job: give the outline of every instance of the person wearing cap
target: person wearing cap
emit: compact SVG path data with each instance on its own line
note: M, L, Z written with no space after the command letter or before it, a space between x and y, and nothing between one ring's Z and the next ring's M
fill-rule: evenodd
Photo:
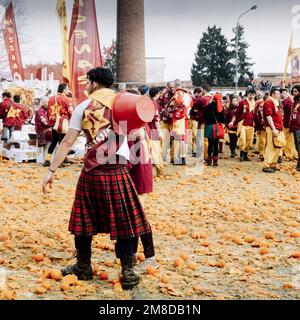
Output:
M117 257L120 257L122 269L121 281L123 289L128 290L139 284L140 278L133 270L134 257L133 253L135 244L138 237L151 233L151 228L138 197L135 186L128 171L127 164L127 156L129 149L124 135L119 135L113 120L113 106L117 95L110 88L115 81L110 70L105 68L94 68L87 73L87 84L86 88L89 95L88 99L77 106L72 116L67 135L61 143L54 159L49 168L49 173L44 177L42 185L43 191L46 195L48 186L52 187L55 177L55 173L66 157L79 135L83 131L87 139L84 167L78 181L76 192L69 225L69 231L74 235L77 254L77 264L62 269L63 276L74 274L81 280L91 280L93 276L91 261L91 245L93 236L102 233L110 234L111 240L116 240L115 248Z
M174 163L174 145L171 139L171 133L173 129L173 106L171 106L172 99L174 95L175 91L175 86L174 82L169 82L166 87L161 96L157 100L160 106L160 116L161 120L160 125L163 136L162 141L162 154L163 162L166 163L167 161L167 157L168 149L171 143L171 150L170 154L171 158L171 163Z
M276 173L276 167L282 148L275 148L273 137L278 137L281 131L283 131L283 118L280 109L280 88L272 88L270 93L270 97L266 100L263 107L264 111L264 115L266 130L267 137L266 142L266 148L264 158L264 163L263 172L268 173Z
M254 113L253 113L255 106L255 100L256 92L254 88L249 88L246 92L247 98L242 100L239 104L238 109L237 107L236 113L233 119L229 125L229 127L233 127L235 121L238 125L237 134L239 137L238 145L240 149L240 161L250 161L250 158L248 157L248 153L253 143L254 137Z

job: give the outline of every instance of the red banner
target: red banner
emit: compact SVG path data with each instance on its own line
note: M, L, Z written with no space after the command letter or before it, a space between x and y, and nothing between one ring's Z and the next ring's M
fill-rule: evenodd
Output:
M94 0L74 0L69 45L70 55L71 85L75 106L86 99L86 95L84 93L86 85L86 75L89 70L95 67L102 67L102 59L101 55L96 12Z
M36 72L36 79L40 80L41 82L42 78L42 71L43 67L39 67Z
M7 50L12 77L15 78L24 80L24 74L23 69L20 49L15 19L13 9L13 5L11 1L7 8L4 20L4 27L3 29L5 45Z

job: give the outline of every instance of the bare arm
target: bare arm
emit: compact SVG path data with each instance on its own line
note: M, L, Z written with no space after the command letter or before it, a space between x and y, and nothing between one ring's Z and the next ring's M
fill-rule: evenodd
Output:
M76 141L80 133L79 131L73 129L69 129L68 133L60 144L55 157L49 169L49 173L44 177L42 184L42 189L45 195L48 192L46 191L48 184L50 188L52 188L52 184L54 181L54 174L57 169L63 162L66 158L73 145Z
M163 136L160 126L159 122L155 122L155 126L159 135L160 139L163 137Z
M271 116L267 116L266 118L268 122L268 123L270 126L273 132L273 134L276 138L278 135L278 130L275 128L273 120Z
M79 131L73 129L69 129L65 137L61 143L60 144L56 154L55 158L51 164L50 169L52 171L56 171L59 166L63 163L66 158L72 147L76 141L80 133Z
M233 127L233 126L236 121L236 116L234 115L230 123L229 122L229 127Z
M268 123L273 131L276 130L274 125L273 120L271 116L267 116L267 119Z

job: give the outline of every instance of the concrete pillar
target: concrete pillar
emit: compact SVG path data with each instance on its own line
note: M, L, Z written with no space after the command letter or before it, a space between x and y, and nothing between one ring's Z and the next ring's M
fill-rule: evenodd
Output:
M146 81L145 48L145 33L144 10L144 0L118 0L117 5L117 82L132 82L140 84L144 84Z

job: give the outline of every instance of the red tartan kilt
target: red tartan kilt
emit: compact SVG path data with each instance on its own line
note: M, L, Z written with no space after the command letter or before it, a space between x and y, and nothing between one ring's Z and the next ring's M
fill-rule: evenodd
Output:
M69 225L69 231L76 236L91 236L100 233L110 234L111 241L119 238L124 239L138 237L144 234L150 233L151 229L137 195L135 187L126 167L121 165L113 166L99 167L89 172L83 170L79 179Z

